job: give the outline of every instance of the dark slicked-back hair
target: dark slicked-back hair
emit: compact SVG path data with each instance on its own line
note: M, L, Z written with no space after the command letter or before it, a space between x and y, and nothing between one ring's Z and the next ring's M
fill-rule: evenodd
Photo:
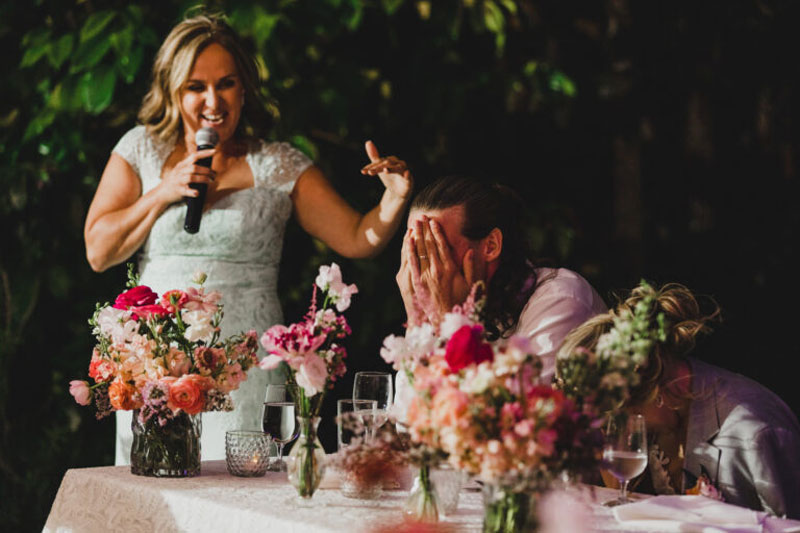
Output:
M440 210L461 205L464 210L464 222L460 234L472 241L483 239L496 227L501 231L503 239L498 269L488 284L487 299L482 318L490 338L506 337L516 325L521 312L536 287L536 277L523 225L524 205L521 198L511 189L500 184L484 182L470 177L455 175L438 179L420 191L411 203L411 210Z

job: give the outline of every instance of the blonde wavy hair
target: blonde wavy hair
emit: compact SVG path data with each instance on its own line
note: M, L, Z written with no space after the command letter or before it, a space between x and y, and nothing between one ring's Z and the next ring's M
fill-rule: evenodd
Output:
M685 358L694 348L698 334L710 332L709 322L716 320L720 317L719 307L711 300L713 310L707 314L702 311L700 304L692 292L682 284L670 283L658 289L648 285L643 285L634 289L628 297L620 301L615 308L606 313L592 317L568 334L559 349L559 354L572 354L577 348L594 349L601 335L610 330L614 323L615 318L626 312L633 313L636 304L648 296L653 298L654 304L650 314L651 320L655 321L659 313L663 313L666 337L664 341L655 343L647 362L639 371L641 382L632 390L628 405L643 405L655 399L662 389L670 385L665 376L665 368L679 359Z
M198 55L210 44L217 43L226 49L233 57L244 92L244 106L236 132L239 137L245 135L254 136L269 128L272 121L259 90L260 80L257 65L251 54L247 52L242 40L221 15L202 14L185 19L173 28L162 44L156 56L152 71L152 83L143 100L138 116L139 121L147 127L149 132L162 142L167 141L182 130L180 107L181 92L190 74Z

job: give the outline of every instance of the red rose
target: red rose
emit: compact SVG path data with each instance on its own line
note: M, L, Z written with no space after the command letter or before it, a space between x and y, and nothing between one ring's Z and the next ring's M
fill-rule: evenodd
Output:
M118 309L128 310L131 307L137 307L155 304L159 296L147 286L136 286L118 295L112 307Z
M491 345L483 341L483 327L479 325L472 326L464 325L454 333L446 345L446 350L445 359L451 371L456 372L472 364L478 364L484 361L492 361L494 356Z
M147 320L153 317L160 317L167 316L171 314L169 310L157 304L151 305L144 305L129 308L132 313L132 318L137 321L141 318Z

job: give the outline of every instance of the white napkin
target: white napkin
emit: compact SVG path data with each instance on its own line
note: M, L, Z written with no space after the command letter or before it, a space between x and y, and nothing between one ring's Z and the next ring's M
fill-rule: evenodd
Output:
M614 515L618 521L626 526L651 531L690 533L800 533L800 522L792 520L780 519L761 512L718 501L702 496L658 496L630 504L618 506L613 509Z

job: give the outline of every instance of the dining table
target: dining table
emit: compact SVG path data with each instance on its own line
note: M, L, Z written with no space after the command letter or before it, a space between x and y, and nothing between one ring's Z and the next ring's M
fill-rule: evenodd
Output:
M459 503L454 512L442 517L436 526L423 529L417 524L405 520L403 511L408 490L384 490L380 498L369 500L347 498L339 489L339 476L334 469L329 469L320 487L309 500L300 498L289 483L285 472L268 472L262 477L237 477L229 474L225 461L204 461L199 475L187 478L158 478L133 475L128 466L108 466L69 469L65 474L43 529L46 533L143 532L321 532L403 533L417 531L482 532L483 502L480 486L473 481L465 484L459 494ZM628 524L618 521L613 509L602 504L618 495L613 489L576 484L567 489L544 497L540 505L541 533L680 531L719 532L730 529L660 529L656 523L633 521ZM633 500L646 501L647 495L633 495ZM800 531L800 522L796 522L797 529L778 529L774 531ZM768 529L750 528L741 531L772 531Z

